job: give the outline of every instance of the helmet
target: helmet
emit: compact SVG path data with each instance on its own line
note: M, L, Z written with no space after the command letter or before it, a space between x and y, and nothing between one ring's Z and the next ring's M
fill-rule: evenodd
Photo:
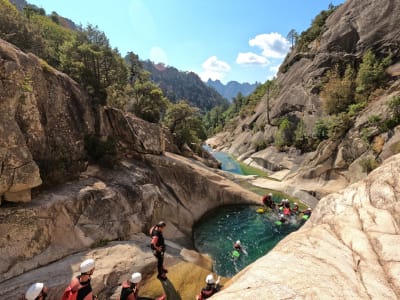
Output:
M163 221L161 221L157 223L157 226L160 227L165 227L166 225L167 224Z
M95 261L92 259L89 259L85 260L85 261L81 263L80 268L80 272L82 273L86 273L92 270L93 268L94 270L95 265Z
M294 205L298 205L298 203L296 202L294 202Z
M142 280L142 276L141 273L137 272L135 273L133 273L130 280L131 283L138 283Z
M306 209L310 211L311 211L311 210L310 206L309 208Z
M272 196L272 193L267 194L270 196Z
M33 300L37 298L40 294L44 286L44 284L42 283L33 283L26 292L25 297L28 300Z
M241 244L239 239L238 241L237 239L236 244L239 245Z
M280 217L283 218L284 218L284 214L280 214Z
M206 280L205 280L207 284L213 284L214 283L214 279L213 274L209 274L206 278Z

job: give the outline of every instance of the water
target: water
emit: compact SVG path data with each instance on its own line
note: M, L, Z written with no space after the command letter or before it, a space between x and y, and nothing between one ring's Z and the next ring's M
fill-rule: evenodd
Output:
M224 152L217 152L212 150L208 145L204 145L203 148L209 152L220 162L221 162L221 169L225 171L228 171L234 173L243 175L242 169L241 168L239 164L228 154Z
M277 225L274 223L277 219L277 214L268 212L260 214L255 211L260 207L243 205L221 207L205 215L198 224L194 227L194 242L196 249L200 252L209 254L213 260L213 271L222 276L231 277L248 265L267 253L282 239L290 233L298 229L301 224L293 219L289 224ZM236 240L240 240L242 247L246 250L237 258L232 258L233 244Z

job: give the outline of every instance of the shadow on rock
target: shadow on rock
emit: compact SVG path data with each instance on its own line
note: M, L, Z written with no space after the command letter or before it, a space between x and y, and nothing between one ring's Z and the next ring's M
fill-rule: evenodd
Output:
M180 296L172 283L168 278L167 280L163 281L161 281L166 297L169 300L182 300L181 296Z

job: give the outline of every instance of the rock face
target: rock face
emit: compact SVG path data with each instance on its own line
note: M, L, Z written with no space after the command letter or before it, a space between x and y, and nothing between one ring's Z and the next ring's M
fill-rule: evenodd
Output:
M398 247L400 240L400 177L400 154L386 160L381 167L375 170L364 180L350 186L344 190L321 199L308 222L300 229L283 240L269 253L236 275L232 280L232 284L211 299L400 299L400 254Z
M382 59L392 53L392 64L387 71L392 80L389 85L369 103L368 107L358 116L350 130L342 133L335 141L321 144L315 152L304 155L292 153L290 148L283 153L293 158L290 165L281 164L282 168L288 170L286 179L292 179L291 184L301 185L308 181L310 192L325 195L334 190L342 188L368 175L360 166L363 159L375 158L378 162L398 152L398 127L394 132L382 133L368 119L378 115L383 120L388 117L387 103L391 98L400 94L398 71L400 37L399 32L400 15L396 12L400 10L400 2L389 0L348 0L334 11L325 22L326 31L315 42L311 43L307 53L292 51L283 64L276 80L281 89L275 98L270 99L270 110L271 126L267 121L267 100L265 95L253 115L240 121L234 130L219 134L207 142L219 150L228 152L250 164L270 168L271 172L279 171L279 161L283 161L281 155L272 150L257 152L255 146L261 142L269 144L274 141L277 126L273 125L280 118L285 117L291 120L302 120L309 135L312 135L315 122L323 116L322 101L319 95L324 74L339 62L343 65L350 62L354 65L359 64L366 50L371 49ZM381 146L375 147L379 141Z
M30 54L25 54L6 42L0 40L0 68L1 72L0 91L1 104L0 109L0 163L2 167L0 171L0 196L4 194L5 200L17 202L29 201L31 188L38 186L43 182L48 185L76 177L85 167L86 155L83 142L85 134L93 130L94 119L89 109L88 100L79 88L77 84L65 75L48 66L45 62Z
M203 166L198 166L191 161L174 155L158 156L147 154L142 161L132 160L124 160L121 166L111 170L104 170L90 166L79 181L72 182L41 194L30 205L0 209L0 282L56 260L104 241L129 239L133 234L147 233L151 225L162 219L166 220L168 226L165 234L167 238L184 246L191 247L192 226L206 211L225 204L254 203L260 202L258 196L241 188L223 177L215 174Z

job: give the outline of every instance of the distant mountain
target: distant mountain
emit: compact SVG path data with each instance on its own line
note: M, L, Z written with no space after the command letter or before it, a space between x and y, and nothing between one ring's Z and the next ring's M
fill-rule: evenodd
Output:
M208 86L200 79L198 75L193 72L186 72L180 71L173 67L167 66L163 64L155 64L147 59L146 61L142 61L143 68L151 73L151 80L152 80L159 85L165 95L170 101L175 102L184 99L193 105L199 108L203 111L209 111L215 106L228 104L228 101L224 98L213 88Z
M236 97L239 92L244 96L247 96L251 94L259 84L257 82L253 84L245 83L240 83L236 81L231 81L229 82L225 85L221 83L222 82L218 80L212 81L214 80L209 79L206 83L208 86L213 88L218 91L221 95L230 101L232 100L232 98Z

